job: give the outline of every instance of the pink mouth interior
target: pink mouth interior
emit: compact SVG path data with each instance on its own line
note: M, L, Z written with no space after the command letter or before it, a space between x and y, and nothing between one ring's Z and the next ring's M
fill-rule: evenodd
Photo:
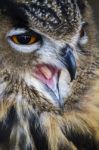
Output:
M54 89L57 85L58 80L58 76L60 71L59 69L50 65L44 64L39 64L41 65L37 65L34 71L34 76L43 83L47 85L49 88L53 90L53 87Z

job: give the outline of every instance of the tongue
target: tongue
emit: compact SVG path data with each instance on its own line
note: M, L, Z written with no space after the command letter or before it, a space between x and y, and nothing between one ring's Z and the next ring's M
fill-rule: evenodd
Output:
M57 97L59 97L58 94L58 89L57 84L58 86L58 80L59 70L55 67L49 65L43 64L41 65L37 65L34 71L34 76L43 83L49 87L47 88L50 88L54 93Z
M47 66L43 66L39 67L39 70L46 80L49 80L53 78L53 72L52 68L50 68Z

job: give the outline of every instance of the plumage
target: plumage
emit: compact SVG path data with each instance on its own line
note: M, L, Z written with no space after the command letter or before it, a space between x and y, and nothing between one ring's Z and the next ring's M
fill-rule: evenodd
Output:
M99 150L99 96L98 92L99 86L99 54L96 42L96 28L93 17L92 10L86 0L4 0L6 1L0 0L0 150Z

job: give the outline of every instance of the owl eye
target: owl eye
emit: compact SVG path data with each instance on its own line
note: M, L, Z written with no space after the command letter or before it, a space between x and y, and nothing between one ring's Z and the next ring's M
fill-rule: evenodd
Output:
M85 35L86 34L84 29L82 28L80 31L80 38L83 38Z
M38 40L37 36L35 35L27 35L23 34L21 35L14 35L10 37L11 39L15 44L28 45L36 43Z
M26 31L28 30L22 29L12 29L11 31L7 33L6 37L9 44L12 48L20 52L26 53L30 53L34 51L39 49L42 45L43 39L41 35L32 30Z
M88 42L88 38L87 31L88 23L83 23L82 27L80 31L79 39L79 43L80 45L84 45Z

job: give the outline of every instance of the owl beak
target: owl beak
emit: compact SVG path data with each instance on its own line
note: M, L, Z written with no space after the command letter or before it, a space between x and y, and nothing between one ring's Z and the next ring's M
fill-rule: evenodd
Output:
M53 99L51 101L56 105L60 107L62 107L64 103L64 101L61 95L60 90L59 84L60 80L61 72L63 68L62 69L58 68L55 66L54 66L47 64L40 64L36 65L34 70L33 71L33 76L43 84L44 88L49 94ZM75 78L76 70L76 61L74 56L73 51L69 46L66 46L65 50L64 48L61 55L62 64L63 63L65 67L68 71L70 75L71 79L72 82Z
M76 71L76 60L74 56L73 51L71 47L67 45L66 49L63 49L62 52L62 57L63 63L69 72L70 73L71 81L71 82L75 79Z
M59 99L61 99L60 96L59 87L58 82L59 84L60 72L62 71L54 66L53 66L46 64L40 64L38 65L37 65L33 71L33 76L37 79L42 82L44 87L48 93L49 93L52 98L53 96L54 102L57 106L61 106L62 105L62 101Z

